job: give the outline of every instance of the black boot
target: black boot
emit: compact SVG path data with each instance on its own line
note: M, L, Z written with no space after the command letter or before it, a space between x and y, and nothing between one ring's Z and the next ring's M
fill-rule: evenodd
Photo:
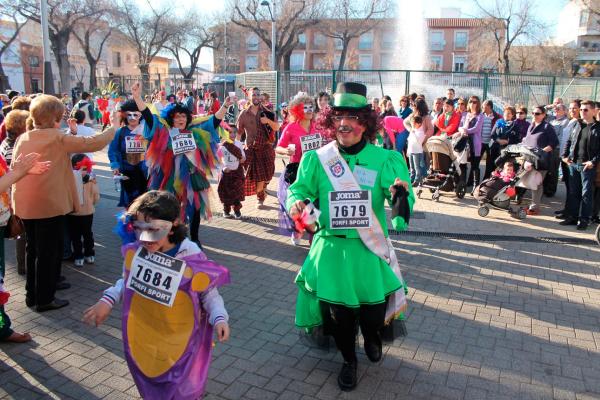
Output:
M378 333L375 337L367 339L365 337L364 344L364 349L367 356L371 362L375 363L380 361L382 357L382 341Z
M338 376L338 385L342 391L352 391L356 387L357 381L357 361L355 360L351 362L344 361L342 368Z

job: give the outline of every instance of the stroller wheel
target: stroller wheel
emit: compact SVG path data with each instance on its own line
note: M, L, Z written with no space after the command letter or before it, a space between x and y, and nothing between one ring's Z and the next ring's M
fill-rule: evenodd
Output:
M437 201L439 201L440 195L439 193L435 192L432 195L432 200Z
M478 208L478 215L481 217L485 217L489 214L490 210L489 207L485 206L482 206Z
M517 213L517 218L522 220L526 218L527 214L527 212L525 208L520 208Z
M416 197L420 199L422 194L422 189L418 189L420 190L417 190Z
M435 193L436 189L430 188L429 189L430 193Z
M460 199L464 198L464 197L466 193L466 185L462 182L460 182L457 186L455 190L455 192L458 198Z

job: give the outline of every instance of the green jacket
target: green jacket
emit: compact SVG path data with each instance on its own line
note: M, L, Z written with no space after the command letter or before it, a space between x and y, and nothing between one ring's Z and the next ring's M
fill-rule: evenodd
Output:
M377 172L373 187L361 185L362 190L371 190L371 200L373 212L377 217L384 231L385 236L388 237L384 199L391 203L391 194L389 190L395 179L399 178L403 181L410 182L409 173L405 160L401 153L381 148L369 143L357 154L351 155L340 152L353 172L357 163L363 168ZM298 200L303 200L307 198L314 202L318 199L318 207L321 212L318 224L322 227L318 234L325 235L338 235L350 238L360 238L357 229L329 229L329 208L328 193L334 190L325 171L322 166L316 151L311 151L304 154L299 167L296 181L288 188L288 197L286 205L288 209ZM402 217L398 216L391 221L395 230L403 230L407 228L407 223ZM412 213L415 198L410 184L408 202Z

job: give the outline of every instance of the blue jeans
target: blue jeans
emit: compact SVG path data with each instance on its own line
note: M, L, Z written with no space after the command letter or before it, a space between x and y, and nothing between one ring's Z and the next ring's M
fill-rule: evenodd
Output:
M593 202L596 168L584 170L584 165L574 163L569 165L569 193L567 205L567 215L572 218L578 218L582 221L589 222L593 209Z
M421 182L423 178L424 178L426 174L426 170L424 168L425 163L424 160L424 153L416 153L414 154L409 154L410 174L411 182Z

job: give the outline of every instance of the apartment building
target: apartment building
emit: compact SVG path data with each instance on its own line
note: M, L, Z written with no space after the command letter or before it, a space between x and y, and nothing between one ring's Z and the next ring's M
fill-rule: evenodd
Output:
M469 45L471 36L475 30L481 27L481 20L470 18L434 18L426 20L425 44L427 53L425 69L464 71L469 70ZM393 69L397 43L396 19L385 19L375 28L352 40L347 51L345 69ZM338 68L343 43L339 40L326 36L318 25L307 29L299 35L299 42L290 56L290 70L309 70ZM266 70L270 70L270 48L254 33L229 23L227 30L227 72L234 73ZM214 51L214 71L224 72L224 49L220 48ZM335 20L322 21L319 25L336 24ZM264 26L270 27L270 23ZM357 20L357 24L362 22Z

